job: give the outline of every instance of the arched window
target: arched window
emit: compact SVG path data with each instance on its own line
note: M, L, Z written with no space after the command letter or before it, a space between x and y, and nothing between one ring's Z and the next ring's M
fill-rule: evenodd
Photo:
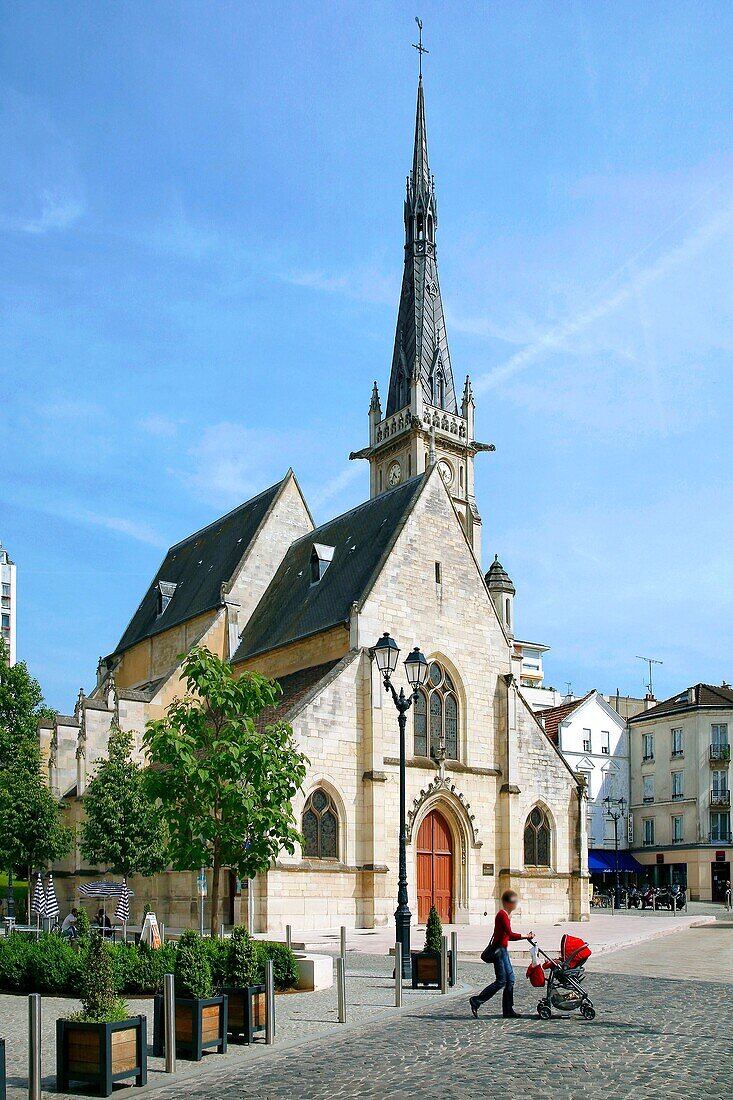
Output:
M445 409L445 377L441 366L435 373L433 402L439 409Z
M417 239L422 240L424 236L424 217L422 213L417 214Z
M510 598L506 596L505 601L505 621L507 629L511 629L511 609Z
M431 243L433 240L433 219L431 215L428 215L427 223L428 229L427 231L428 239Z
M526 866L549 868L551 856L551 830L547 815L540 807L535 806L530 813L525 824L524 835L524 861Z
M303 855L308 858L337 860L339 856L339 827L337 811L332 798L323 788L317 788L308 798L302 815Z
M459 707L457 694L451 676L440 663L433 661L430 666L428 681L424 689L419 690L414 706L414 754L420 756L430 756L436 759L442 754L448 759L458 760L458 729Z

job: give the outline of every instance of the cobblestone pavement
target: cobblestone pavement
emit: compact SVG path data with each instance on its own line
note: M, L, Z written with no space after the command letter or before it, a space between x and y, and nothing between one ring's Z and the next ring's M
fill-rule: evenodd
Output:
M467 988L454 995L406 991L402 1010L390 1008L392 988L385 958L360 956L349 959L349 1025L337 1025L335 989L312 995L278 997L277 1046L231 1047L226 1055L208 1055L199 1066L179 1061L179 1073L173 1080L162 1075L158 1059L151 1059L148 1095L158 1100L202 1099L316 1100L355 1097L371 1100L420 1096L430 1100L464 1100L507 1093L537 1100L578 1100L599 1094L608 1100L659 1098L668 1094L710 1100L729 1096L733 1069L733 971L725 961L733 950L733 924L719 922L714 929L695 929L603 956L594 971L592 959L586 983L599 1013L592 1023L574 1015L541 1022L535 1014L536 995L518 973L517 1007L529 1014L520 1021L506 1021L486 1010L474 1021L467 1010ZM460 978L475 989L486 982L487 967L463 963ZM698 980L677 977L679 957L696 954ZM25 1097L24 1080L18 1073L10 1085L9 1100ZM25 1020L24 1000L0 997L0 1018L5 1022L7 1001L14 1001ZM600 972L614 966L632 969L632 974ZM47 1010L45 1033L53 1028ZM49 1050L45 1069L53 1067Z

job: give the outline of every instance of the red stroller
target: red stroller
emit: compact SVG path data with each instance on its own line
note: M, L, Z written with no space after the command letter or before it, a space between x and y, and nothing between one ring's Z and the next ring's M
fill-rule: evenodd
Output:
M587 943L578 937L563 934L561 942L559 959L552 959L531 940L533 948L544 958L543 969L547 971L547 982L545 988L545 996L538 1002L537 1009L539 1017L546 1020L551 1018L553 1008L565 1014L577 1010L585 1020L593 1020L596 1014L591 999L581 984L585 978L584 964L592 953Z

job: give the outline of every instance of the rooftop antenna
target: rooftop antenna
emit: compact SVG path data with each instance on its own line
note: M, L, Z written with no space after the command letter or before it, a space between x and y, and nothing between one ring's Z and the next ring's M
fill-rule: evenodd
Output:
M572 694L572 683L570 682L566 682L566 686L567 690L566 692L566 696L571 696Z
M422 55L430 52L422 44L422 36L423 24L420 18L416 16L415 21L419 29L419 40L418 44L413 44L413 48L417 50L419 54L419 77L422 77Z
M648 690L650 696L654 697L653 688L652 665L662 665L663 661L644 656L636 655L636 659L640 659L648 664L649 673Z

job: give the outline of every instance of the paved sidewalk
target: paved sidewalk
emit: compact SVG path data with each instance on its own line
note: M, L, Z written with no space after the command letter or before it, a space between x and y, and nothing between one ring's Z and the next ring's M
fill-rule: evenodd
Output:
M593 910L589 921L548 924L535 923L531 930L519 919L512 922L519 932L533 931L540 946L549 953L557 953L562 934L568 933L588 940L595 955L642 943L648 940L667 935L698 925L714 922L717 915L723 913L722 907L691 902L688 912L675 913L633 910ZM350 930L346 933L348 954L387 954L394 946L394 927L390 925L378 929ZM494 917L484 925L444 926L444 933L458 932L460 956L477 960L490 938ZM320 932L299 932L295 926L292 933L294 943L303 943L308 951L338 953L341 933L338 928ZM422 950L424 942L424 928L412 926L412 949ZM515 944L512 949L514 959L521 963L530 958L526 944Z

